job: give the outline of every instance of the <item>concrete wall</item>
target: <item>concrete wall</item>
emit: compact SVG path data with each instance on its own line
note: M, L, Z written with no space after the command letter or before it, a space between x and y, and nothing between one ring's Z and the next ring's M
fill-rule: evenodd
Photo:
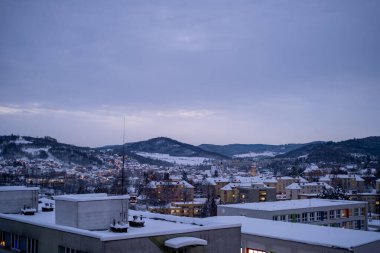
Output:
M283 240L265 237L243 234L242 235L242 242L243 252L245 252L246 248L249 248L258 250L262 250L268 252L295 253L322 253L320 252L327 253L346 253L353 252L348 250L321 246ZM375 251L366 251L369 252L377 252Z
M20 213L22 208L24 207L24 205L31 207L37 208L38 206L38 190L16 190L14 191L0 191L0 213Z
M42 227L15 221L9 220L4 218L0 218L0 230L17 234L21 236L29 237L38 240L38 253L58 253L58 246L63 246L89 253L102 253L102 242L98 239L79 235L52 229Z
M354 248L353 252L356 253L364 253L375 252L379 252L380 246L380 242L374 242L372 243L371 243L357 247Z
M128 204L127 200L113 199L108 200L81 201L77 201L56 200L56 224L69 226L89 230L93 230L108 229L113 220L120 221L121 219L121 214L123 209L121 205L124 205L124 212L127 212Z
M187 253L201 253L199 252L216 253L224 252L233 253L240 253L241 237L240 228L231 228L229 229L210 230L188 233L158 236L131 239L127 240L109 241L104 243L105 253L139 252L150 253L175 252L175 251L164 246L164 242L169 239L178 237L187 236L195 237L207 240L209 245L205 246L198 246L185 248Z

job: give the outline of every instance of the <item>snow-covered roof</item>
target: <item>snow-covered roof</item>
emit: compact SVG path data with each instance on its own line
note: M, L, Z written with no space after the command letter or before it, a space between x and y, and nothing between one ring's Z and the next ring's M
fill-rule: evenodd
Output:
M242 224L242 233L245 234L277 239L322 246L329 247L349 249L370 243L376 242L380 241L380 233L357 230L320 226L298 223L281 222L269 220L244 217L245 216L217 216L215 217L205 218L212 221L225 222L225 223L230 222L234 223L239 222Z
M208 177L210 178L206 178L203 180L203 184L213 185L214 186L218 183L228 183L230 179L221 177L217 178L212 178Z
M176 237L178 238L173 238L165 241L165 246L175 249L177 249L188 246L194 246L201 245L205 246L207 245L207 241L206 240L194 237Z
M335 175L330 174L326 175L320 178L319 181L329 181L334 178L345 179L352 178L356 180L357 181L364 181L364 179L358 175L354 174L356 175L350 174L339 174Z
M290 185L286 187L286 189L293 190L303 189L302 188L298 183L294 183L290 184Z
M276 183L278 182L275 177L267 176L260 176L248 177L236 176L234 180L235 182L248 183Z
M221 188L221 190L226 190L224 191L233 190L235 187L235 189L241 185L240 183L230 183Z
M285 189L293 190L302 189L306 187L313 186L318 186L323 187L327 189L333 188L328 184L324 182L312 182L308 183L293 183L286 187Z
M125 195L109 196L107 194L103 193L96 193L92 194L80 194L66 195L62 195L54 197L55 200L68 201L77 202L90 201L109 200L129 199L129 195Z
M187 188L193 188L195 187L186 181L184 180L181 181L152 181L148 183L147 187L150 188L155 188L159 185L182 185L186 187Z
M336 206L346 205L351 204L364 204L367 202L356 201L342 200L320 199L317 198L313 199L306 199L294 200L278 201L270 202L250 203L238 204L220 205L220 207L224 207L244 209L255 210L273 211L282 210L295 209L315 207Z
M304 173L309 173L311 172L320 170L318 166L314 164L312 164L308 166L304 171Z
M0 186L0 192L5 191L24 191L37 190L38 192L39 188L40 187L34 187L18 186Z
M241 224L232 222L226 223L214 221L208 221L198 218L182 217L145 212L129 210L128 213L131 220L133 215L143 215L145 222L144 227L139 228L129 227L128 232L126 233L114 233L108 230L98 231L93 231L55 224L55 211L51 212L38 212L32 216L26 216L19 214L4 214L0 213L0 218L8 219L48 228L87 236L100 239L102 241L107 241L127 239L165 235L171 235L176 234L227 228L241 227Z

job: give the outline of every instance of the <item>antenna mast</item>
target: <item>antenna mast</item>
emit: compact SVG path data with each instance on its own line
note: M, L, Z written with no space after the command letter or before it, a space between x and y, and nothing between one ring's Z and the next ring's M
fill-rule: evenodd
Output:
M121 185L122 183L122 189L121 194L124 195L124 190L125 186L124 188L125 180L125 173L124 169L125 165L125 117L124 115L124 119L123 136L123 141L122 145L123 149L122 160L122 180Z

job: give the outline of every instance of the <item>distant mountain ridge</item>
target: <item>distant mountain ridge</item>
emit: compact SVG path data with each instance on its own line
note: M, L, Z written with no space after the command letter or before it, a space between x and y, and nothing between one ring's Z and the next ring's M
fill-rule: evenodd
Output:
M55 139L51 137L42 137L42 138L26 136L8 135L10 136L0 136L0 156L7 159L18 159L22 158L35 159L55 159L70 163L74 163L82 165L89 165L94 164L101 165L103 162L90 152L92 148L84 147L80 147L68 144L60 143Z
M183 157L202 157L214 159L228 159L228 157L222 154L208 151L196 146L184 143L165 137L157 137L149 140L125 144L125 152L140 153L138 152L152 153L167 154L172 156ZM122 144L117 146L112 146L113 149L120 152L122 149ZM111 146L105 146L109 148Z
M138 142L128 143L124 145L126 155L142 163L165 166L169 166L173 165L173 160L160 160L160 156L150 154L164 154L178 160L182 157L197 158L202 158L214 160L221 160L232 159L234 156L245 157L240 155L249 153L258 154L263 154L272 152L275 159L301 159L305 162L359 162L376 159L380 161L380 137L376 136L359 139L354 139L338 142L315 142L303 144L270 145L262 144L238 144L220 145L204 144L197 146L184 143L165 137L160 137ZM102 164L102 162L97 156L97 152L108 150L122 155L123 145L110 145L98 148L80 147L63 143L59 143L56 139L49 137L40 138L25 136L10 135L8 136L0 136L0 158L11 159L17 159L25 157L29 159L57 159L65 162L86 165Z
M366 157L373 157L376 159L380 159L380 137L376 136L359 139L352 139L344 141L338 142L312 143L291 151L287 153L276 156L276 158L280 158L297 159L301 158L309 162L317 162L321 161L330 162L342 162L357 161L359 158L366 159Z

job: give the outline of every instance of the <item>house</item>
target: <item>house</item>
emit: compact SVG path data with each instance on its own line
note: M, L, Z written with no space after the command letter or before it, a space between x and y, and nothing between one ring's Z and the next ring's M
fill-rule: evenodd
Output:
M291 199L292 200L306 198L310 196L317 197L317 195L323 192L323 190L328 189L332 189L332 187L326 183L324 182L312 182L310 183L293 183L285 188L286 190L286 195L287 199Z

